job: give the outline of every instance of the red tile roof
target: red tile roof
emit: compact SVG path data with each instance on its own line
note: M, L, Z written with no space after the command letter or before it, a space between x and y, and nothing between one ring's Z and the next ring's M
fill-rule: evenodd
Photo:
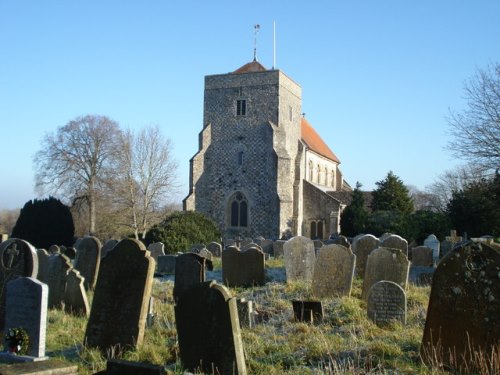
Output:
M238 74L242 73L255 72L266 71L267 69L261 64L257 61L255 60L253 61L248 63L239 68L232 73L234 74Z
M340 163L340 161L334 153L330 149L306 119L302 117L301 122L301 134L302 140L310 150L314 151L318 154L338 163Z

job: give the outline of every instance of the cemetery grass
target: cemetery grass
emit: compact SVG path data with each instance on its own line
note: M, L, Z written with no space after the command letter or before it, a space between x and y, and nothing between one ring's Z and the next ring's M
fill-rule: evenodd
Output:
M249 288L229 288L233 296L253 300L258 312L256 324L251 328L242 328L242 340L249 374L395 374L442 374L438 369L425 367L421 362L419 351L425 320L430 288L411 285L407 293L408 308L406 325L393 324L385 328L379 328L367 318L365 302L361 301L362 279L354 280L351 297L323 299L325 316L322 322L311 324L293 322L292 299L312 300L310 284L302 282L287 283L270 279L265 286ZM168 374L183 374L178 348L175 326L172 291L173 281L155 279L153 290L155 314L154 324L146 329L142 345L136 350L114 349L104 355L97 350L85 347L82 342L84 337L87 319L70 315L56 309L51 309L48 314L47 347L48 355L78 364L80 374L92 374L106 368L106 357L164 365ZM282 258L266 262L267 275L274 275L284 271ZM220 270L220 259L214 261L215 271Z

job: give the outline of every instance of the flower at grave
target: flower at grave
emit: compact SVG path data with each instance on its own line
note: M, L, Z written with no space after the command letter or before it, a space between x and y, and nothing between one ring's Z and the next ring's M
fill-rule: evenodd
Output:
M5 341L9 352L16 354L24 355L28 352L29 342L29 336L26 330L21 327L17 328L11 328L6 332L5 337Z

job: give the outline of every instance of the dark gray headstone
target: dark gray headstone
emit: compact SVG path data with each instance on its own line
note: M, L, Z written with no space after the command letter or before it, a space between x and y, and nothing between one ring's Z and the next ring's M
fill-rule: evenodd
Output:
M76 244L77 252L74 267L80 272L81 276L85 278L84 285L87 290L93 290L97 280L101 258L101 242L95 237L82 237Z
M265 285L265 265L264 254L260 249L254 248L249 248L243 252L234 247L230 247L222 252L222 277L225 284L231 287L241 286L246 287L256 285Z
M141 363L115 359L107 360L107 366L106 371L102 374L111 375L164 375L165 373L164 367L147 363Z
M20 277L10 281L7 286L6 297L7 303L5 323L5 333L11 328L18 328L22 327L28 333L29 341L29 345L27 355L32 357L41 358L45 357L47 313L48 286L31 277Z
M498 360L498 349L500 333L500 244L484 244L468 241L457 246L441 260L433 276L432 286L421 348L421 356L428 365L437 361L454 372L469 373L481 372L475 367L477 358L474 353L481 353L484 364L493 359L491 355L496 355Z
M70 270L73 268L70 259L64 255L59 253L50 254L49 261L49 269L47 283L49 290L48 304L49 308L63 308L64 301L66 290L67 277Z
M412 250L412 266L417 266L430 267L432 266L434 262L433 257L433 250L430 248L426 246L417 246L419 247L414 247Z
M205 247L216 257L220 257L222 252L222 245L216 242L211 242Z
M155 263L149 254L142 242L132 239L124 239L117 244L102 260L93 300L91 311L85 334L85 343L90 347L96 347L104 351L118 345L122 348L135 348L142 344L153 280Z
M49 256L48 252L44 249L38 249L37 251L36 249L38 264L38 270L37 279L43 283L47 283L48 278L49 266Z
M157 273L161 275L174 275L175 273L175 268L177 255L165 255L163 256L159 256L157 261L156 272Z
M247 374L241 337L236 300L223 285L219 285L214 281L195 284L181 295L175 308L175 315L181 360L184 368L193 371L201 370L202 372L220 374L236 374L243 375Z
M208 261L207 259L194 253L186 253L186 254L177 255L175 269L175 282L173 292L174 300L177 300L182 294L186 290L195 285L205 281L205 266Z
M367 308L368 317L379 326L384 326L396 321L406 325L406 311L407 307L406 300L406 293L401 286L391 281L380 281L372 285L368 293Z

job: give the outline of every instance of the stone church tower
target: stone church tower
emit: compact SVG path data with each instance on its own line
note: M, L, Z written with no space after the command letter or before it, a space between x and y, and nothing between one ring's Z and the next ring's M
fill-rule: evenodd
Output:
M203 128L199 136L199 150L190 161L190 193L184 200L184 209L200 211L217 222L225 238L262 236L266 238L275 239L296 235L305 235L314 238L326 238L333 232L338 232L339 215L344 205L331 193L351 188L344 182L337 164L341 163L301 114L302 94L300 86L279 70L268 70L255 60L228 74L205 76Z

